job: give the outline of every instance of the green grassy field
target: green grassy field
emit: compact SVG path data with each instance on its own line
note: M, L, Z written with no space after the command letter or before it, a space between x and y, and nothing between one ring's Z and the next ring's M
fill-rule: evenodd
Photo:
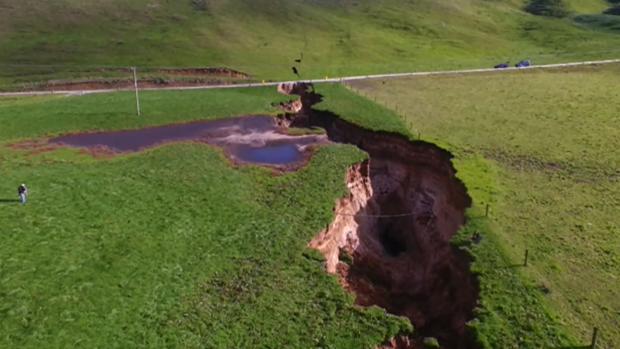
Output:
M1 200L0 307L1 347L41 347L103 346L110 347L228 347L372 348L397 333L407 331L407 324L377 309L363 310L356 308L334 278L323 271L322 257L306 248L307 243L331 218L334 200L344 194L343 174L347 166L364 158L362 153L346 145L323 148L303 171L277 176L264 169L253 167L231 168L218 150L195 144L179 144L110 159L94 159L75 150L62 149L37 155L7 147L10 143L74 131L130 128L178 121L257 113L272 113L269 103L282 98L269 89L176 92L150 92L143 95L145 117L134 117L131 93L70 97L0 99L0 120L4 126L0 135ZM468 224L455 242L475 256L474 270L480 274L482 297L476 320L470 324L484 348L553 348L580 344L580 340L569 334L548 307L538 284L523 279L495 230L496 222L483 217L485 202L497 201L500 184L497 167L480 156L459 154L459 173L476 202L468 214ZM349 120L374 129L411 133L395 113L335 84L318 87L327 99L317 108L330 110ZM24 208L11 201L17 184L23 182L30 186L32 200ZM485 239L481 245L470 246L467 241L474 231L484 231Z
M335 200L344 194L344 173L348 165L363 159L363 154L350 146L331 146L321 149L306 168L298 172L274 176L271 170L255 167L232 168L218 150L200 144L178 144L109 159L95 159L76 150L62 149L38 155L8 147L9 143L74 131L130 128L171 122L257 113L272 113L269 103L280 98L273 89L238 90L143 94L144 115L141 119L133 115L131 94L49 98L0 99L0 170L2 177L0 192L0 347L19 348L115 347L304 348L372 348L410 326L378 309L356 309L335 278L324 273L322 257L305 246L311 239L330 220ZM16 184L26 182L31 190L30 201L24 208L13 201Z
M527 297L534 296L543 300L544 306L580 345L588 344L593 327L601 328L600 348L613 348L620 343L620 296L618 287L620 274L620 220L618 214L620 207L620 158L616 150L620 147L620 133L618 129L620 100L617 84L620 79L620 64L600 67L460 76L449 76L361 82L354 85L355 89L402 114L415 133L420 132L424 140L437 141L456 153L459 175L464 178L481 213L481 205L490 204L490 219L487 223L487 237L499 245L513 265L522 263L525 249L530 255L528 268L514 268L521 281L530 287ZM503 288L500 281L483 288L483 299ZM502 264L477 264L481 268L494 268L500 273ZM509 320L511 315L503 314L497 321ZM517 297L506 297L506 305ZM530 347L551 347L543 345L534 345Z
M28 0L0 0L0 89L35 81L55 79L106 77L111 74L94 67L119 66L157 67L162 66L225 66L249 73L256 80L297 78L290 72L295 59L303 52L303 60L299 67L303 78L376 73L492 66L499 62L529 58L537 64L618 57L620 40L613 16L597 16L604 7L602 0L569 1L570 17L563 19L553 19L531 15L523 11L524 0L441 0L400 1L340 0L208 0L205 11L197 10L190 1L136 0L130 2L117 0L91 1L62 0L51 2ZM579 15L587 16L576 22L572 18Z
M97 159L76 150L62 149L37 154L9 147L12 143L86 130L111 130L251 114L275 114L270 103L286 100L271 88L141 93L143 117L136 117L133 93L120 93L74 97L0 98L0 347L40 347L373 348L398 333L411 331L409 323L377 309L359 309L332 276L325 274L322 257L305 246L332 219L333 202L345 193L345 169L365 156L353 147L333 145L320 150L305 169L281 175L253 166L232 168L219 149L192 143L170 145L135 154ZM576 348L588 344L593 326L600 328L599 348L615 348L620 342L620 266L620 130L620 64L599 67L355 82L354 86L320 85L326 99L317 107L369 128L401 133L441 145L456 155L455 164L475 202L455 243L471 253L481 284L481 304L470 326L484 348ZM531 59L537 64L620 57L620 17L600 14L611 5L603 0L565 0L568 17L553 19L526 14L523 0L381 0L224 0L194 1L144 0L60 1L0 0L0 91L53 79L127 78L104 67L138 66L148 77L158 77L155 67L228 67L251 74L251 80L295 79L290 67L297 64L303 78L394 72L486 67L509 60ZM24 182L31 188L30 203L23 208L14 201L17 184ZM484 237L480 245L471 245L468 238L478 230ZM525 250L529 250L529 266L521 266Z

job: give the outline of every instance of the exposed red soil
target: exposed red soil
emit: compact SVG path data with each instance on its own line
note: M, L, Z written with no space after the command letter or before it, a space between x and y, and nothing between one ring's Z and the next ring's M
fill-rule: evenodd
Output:
M247 79L251 77L247 74L242 72L227 68L223 67L199 67L197 68L165 68L157 69L158 72L168 75L185 76L198 76L205 75L209 76L226 77L237 79Z
M25 151L29 156L33 156L49 152L51 152L60 148L60 145L54 144L50 144L47 139L41 139L37 140L30 140L11 144L7 145L12 149L16 150Z
M378 347L377 349L410 349L423 348L423 345L417 341L407 336L398 336L389 340L388 342Z
M451 180L449 174L442 174L437 166L419 163L412 165L370 157L370 161L353 167L346 176L350 194L336 203L336 217L328 229L321 232L309 245L325 254L327 270L338 275L344 288L356 294L356 304L363 306L377 305L391 313L409 318L416 329L417 336L396 340L393 348L412 348L425 336L437 337L443 348L475 348L466 330L466 322L471 319L473 310L477 303L478 291L477 283L470 273L468 256L450 245L450 239L464 222L464 210L470 204L458 181Z
M69 91L94 90L101 89L129 89L134 88L134 81L130 79L113 79L109 80L93 80L73 81L51 82L36 86L29 89L36 90L42 89L52 91L56 90ZM233 82L214 79L210 79L194 78L196 79L177 80L165 79L142 79L138 81L139 88L184 87L210 85L219 85Z
M151 73L156 72L168 75L185 76L208 76L229 77L237 79L246 79L250 77L248 74L232 69L224 67L190 67L186 68L138 68L139 71L143 71ZM101 68L92 70L98 72L113 72L132 73L132 68L126 67L128 68Z
M280 110L284 111L287 114L295 114L299 113L303 109L303 105L301 101L299 100L291 100L287 102L280 102L277 106Z
M80 152L82 154L88 155L98 159L109 159L115 156L119 155L119 153L107 147L100 146L102 147L94 147L81 149Z

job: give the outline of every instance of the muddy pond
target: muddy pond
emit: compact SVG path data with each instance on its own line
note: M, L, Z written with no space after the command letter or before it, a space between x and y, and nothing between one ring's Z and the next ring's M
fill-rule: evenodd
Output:
M80 133L65 135L50 139L50 143L74 147L105 150L120 153L135 152L170 143L191 141L205 143L222 148L227 156L236 163L250 163L280 167L300 167L312 154L313 150L316 146L329 143L326 135L288 135L285 128L279 126L274 117L258 115L207 121L197 121L186 123L164 125L131 130L110 131L89 133Z

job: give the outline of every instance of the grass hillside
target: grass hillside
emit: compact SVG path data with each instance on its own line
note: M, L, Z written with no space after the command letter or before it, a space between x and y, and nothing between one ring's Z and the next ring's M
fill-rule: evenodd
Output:
M580 0L564 0L569 10L581 14L599 14L609 7L609 3L605 0L586 1Z
M620 342L620 296L618 287L620 278L620 200L620 158L617 153L620 143L618 128L620 101L617 85L620 80L620 65L598 67L459 76L429 77L356 83L355 87L380 102L400 111L416 131L421 132L423 139L443 142L457 154L457 165L478 205L491 204L489 237L497 240L513 263L521 263L525 250L529 248L530 260L528 268L514 268L524 281L532 285L529 295L541 295L549 308L582 344L588 344L594 326L601 329L600 348L615 348ZM508 297L494 310L502 314L514 298ZM483 292L496 293L501 287L495 286ZM485 267L501 269L498 265Z
M322 149L304 170L280 176L256 167L231 168L218 150L195 144L179 144L110 159L95 159L76 150L62 149L40 154L9 147L14 142L85 130L111 130L236 115L273 112L269 103L283 98L270 89L222 90L142 93L143 117L134 116L133 94L121 93L75 97L0 98L0 170L4 174L0 189L0 279L0 347L78 346L145 347L214 347L372 348L399 332L409 330L404 322L377 309L361 310L323 268L322 257L306 248L306 244L331 218L334 200L344 194L343 174L348 165L364 157L352 147L332 146ZM466 226L455 242L472 253L481 284L480 307L470 325L484 348L567 348L585 344L592 326L601 327L601 344L616 343L618 336L617 274L619 257L617 235L618 160L613 151L618 146L613 123L617 118L613 86L619 74L617 66L548 72L533 71L492 75L428 78L366 83L357 87L405 115L400 119L394 113L335 84L317 87L327 97L317 108L330 110L353 122L372 128L416 135L442 144L456 154L456 165L474 201ZM15 183L28 182L32 195L24 208L13 203ZM483 233L483 243L472 246L468 239L476 230ZM520 267L524 249L530 248L530 266ZM491 203L491 217L484 217L486 203ZM548 133L549 123L556 125L557 134Z
M345 193L344 175L348 166L363 159L364 155L353 147L336 145L322 148L308 166L298 172L276 175L270 170L253 166L233 168L218 149L194 143L169 145L144 152L99 160L72 148L42 153L13 149L6 144L80 130L108 130L255 113L271 113L270 102L281 99L274 88L199 92L163 92L143 93L144 117L135 117L131 93L65 98L0 99L0 278L0 348L66 348L71 347L154 348L372 348L400 332L411 329L407 323L378 309L359 310L334 277L324 272L323 257L305 246L332 218L334 201ZM30 187L30 200L25 207L14 202L16 184L23 181Z
M304 53L300 69L303 78L370 73L489 66L499 61L531 58L537 63L616 57L620 46L620 34L590 17L587 25L573 21L573 16L597 13L604 8L601 0L572 0L567 3L572 15L562 19L535 16L525 12L523 0L429 0L409 1L385 0L197 0L191 1L145 0L59 1L0 0L0 86L18 82L102 75L91 67L102 66L225 66L249 73L257 80L295 78L289 67Z
M72 148L40 153L8 146L15 142L86 130L109 130L256 113L271 113L270 102L283 99L272 88L171 92L142 93L143 117L135 117L132 93L64 97L0 98L0 170L3 174L0 191L0 347L84 347L331 348L374 348L397 333L410 331L408 324L375 308L363 309L354 306L352 299L324 269L323 257L307 248L308 241L332 219L334 201L345 193L344 174L347 166L365 157L353 147L334 145L321 149L304 170L275 177L271 171L255 167L232 168L217 149L197 144L177 144L113 158L94 158ZM564 330L548 308L539 285L523 280L498 236L487 233L494 222L485 217L483 205L496 195L496 170L479 157L457 153L459 173L476 202L468 214L468 222L457 242L475 256L474 271L481 276L481 304L471 325L484 348L558 348L581 343ZM317 86L326 99L317 108L333 111L348 120L370 128L410 134L405 123L395 113L337 85ZM29 204L22 207L14 202L16 184L26 182L31 192ZM472 247L468 238L476 231L484 232L484 242Z

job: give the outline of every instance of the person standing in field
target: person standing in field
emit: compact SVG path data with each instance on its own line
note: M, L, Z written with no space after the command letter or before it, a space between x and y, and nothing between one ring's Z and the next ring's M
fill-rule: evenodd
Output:
M27 200L28 190L25 184L21 184L18 188L18 194L21 204L23 205L25 204Z

